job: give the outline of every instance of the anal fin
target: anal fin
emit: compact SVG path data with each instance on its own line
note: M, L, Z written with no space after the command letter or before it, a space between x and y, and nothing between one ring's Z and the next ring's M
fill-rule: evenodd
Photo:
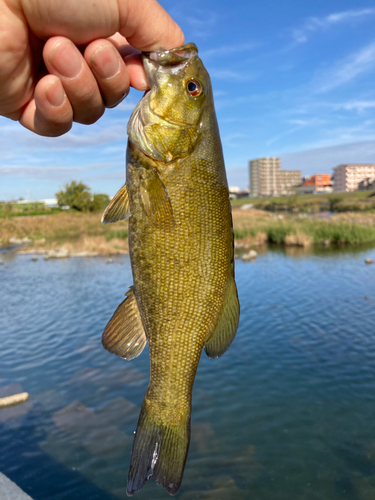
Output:
M138 307L132 286L130 288L125 299L118 307L104 330L102 338L102 343L105 349L114 354L124 359L129 360L133 359L139 355L143 350L147 342L146 336Z
M131 214L130 215L129 198L126 183L116 194L113 198L110 203L105 210L102 217L101 221L104 225L108 223L115 222L128 218Z
M236 285L234 280L232 277L228 283L226 289L222 309L218 323L209 339L206 342L204 348L208 357L213 358L219 357L228 349L234 338L237 330L239 319L239 304Z

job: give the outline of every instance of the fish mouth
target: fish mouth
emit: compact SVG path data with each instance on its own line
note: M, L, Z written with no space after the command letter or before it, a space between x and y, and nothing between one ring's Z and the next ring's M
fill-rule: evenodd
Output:
M151 92L154 87L158 87L163 80L170 74L179 74L191 60L198 55L198 49L194 43L189 43L182 46L168 50L161 48L155 51L142 54L142 60L146 73L147 79L150 89L146 91L143 97L134 110L128 124L128 134L130 141L147 156L157 161L169 162L173 160L173 156L167 157L154 145L153 141L149 138L146 130L149 125L158 125L163 128L176 129L184 128L190 126L190 124L181 122L168 116L168 119L155 112L151 103Z
M150 52L143 52L143 57L151 60L156 62L162 66L172 66L179 65L189 60L194 56L198 55L198 50L197 46L193 43L189 43L182 46L173 49L167 50L160 48L156 51Z
M160 48L156 51L150 52L142 52L142 60L150 85L151 86L155 72L161 66L165 68L170 68L173 72L185 65L194 57L198 56L198 47L193 43L189 43L179 47L167 50Z

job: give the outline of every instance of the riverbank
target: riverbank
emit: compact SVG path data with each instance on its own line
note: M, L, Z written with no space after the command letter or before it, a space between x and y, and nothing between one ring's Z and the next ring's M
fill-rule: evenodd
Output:
M251 208L244 209L246 205L242 207L238 206L233 207L234 234L237 242L245 243L249 246L270 243L305 247L318 244L328 245L333 244L354 244L375 242L375 213L339 213L335 214L323 213L310 215L285 212L280 214Z
M326 211L338 213L339 212L375 212L375 192L367 191L355 191L357 192L339 193L328 193L310 194L273 197L243 198L232 201L233 206L240 206L244 204L251 204L253 208L274 212L287 212L312 214Z
M91 214L65 212L51 215L20 217L0 219L0 238L2 247L13 246L16 251L20 253L45 255L51 257L111 255L128 253L128 221L122 221L104 226L100 222L101 215L97 213ZM354 212L310 214L287 212L277 213L257 209L234 205L232 213L237 249L261 245L266 243L305 247L315 245L375 243L375 212ZM56 252L60 248L60 254Z
M16 245L24 245L17 252L26 253L46 254L63 246L69 254L90 255L112 255L128 253L128 221L120 221L115 224L102 225L100 221L101 213L92 213L64 212L52 215L32 216L0 219L0 240L2 246Z

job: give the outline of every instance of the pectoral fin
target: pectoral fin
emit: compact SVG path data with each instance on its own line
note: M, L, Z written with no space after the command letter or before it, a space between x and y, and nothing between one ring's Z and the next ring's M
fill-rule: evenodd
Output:
M133 290L133 287L130 287L125 299L118 307L104 330L102 338L102 343L106 350L124 359L129 360L133 359L139 355L146 345L147 341L139 310Z
M237 330L239 318L239 305L237 291L235 282L233 278L231 278L227 286L222 309L217 326L212 334L204 346L207 356L211 358L215 358L219 357L227 350L234 338Z
M148 169L140 176L140 194L143 207L147 215L151 220L153 224L158 228L168 232L172 230L174 226L172 208L169 196L166 189L157 172L155 169Z
M126 183L116 194L113 198L110 203L105 210L102 217L101 222L105 224L118 221L127 218L131 215L130 213L128 192Z

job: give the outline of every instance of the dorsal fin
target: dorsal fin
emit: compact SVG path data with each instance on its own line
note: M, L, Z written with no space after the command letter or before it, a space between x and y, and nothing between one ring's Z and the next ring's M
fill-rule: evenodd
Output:
M143 350L147 342L145 331L142 322L136 299L134 294L133 287L130 287L125 299L118 307L104 330L102 338L102 343L105 349L114 354L124 359L129 360L133 359L139 355Z
M111 201L105 210L102 217L101 221L104 225L108 223L115 222L130 217L130 212L128 192L126 183L116 194Z

